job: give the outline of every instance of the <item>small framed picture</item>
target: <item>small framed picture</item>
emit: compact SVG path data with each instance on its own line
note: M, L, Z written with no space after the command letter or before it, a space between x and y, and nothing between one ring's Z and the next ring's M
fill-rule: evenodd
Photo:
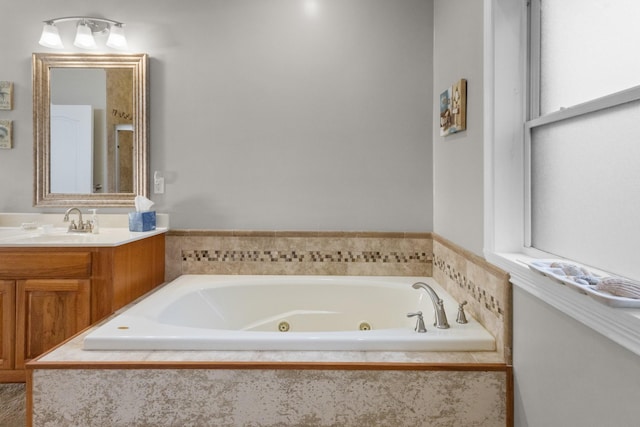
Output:
M0 149L12 149L12 120L0 120Z
M467 84L466 79L460 79L440 95L440 136L445 136L466 130L466 100Z
M12 110L13 106L12 104L13 94L13 82L7 81L0 81L0 110Z

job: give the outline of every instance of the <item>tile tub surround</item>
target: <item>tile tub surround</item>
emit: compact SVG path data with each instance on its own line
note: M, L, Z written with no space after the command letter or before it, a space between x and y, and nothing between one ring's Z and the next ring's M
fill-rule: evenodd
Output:
M290 352L254 351L122 352L82 351L82 338L86 331L29 364L28 384L34 425L55 425L61 415L76 417L79 424L91 425L86 414L93 420L109 419L109 425L199 425L206 416L208 425L342 425L430 425L513 426L513 382L510 355L511 336L496 336L498 343L506 343L496 352ZM467 310L479 320L489 322L493 334L510 334L510 285L505 274L483 260L439 237L431 234L412 235L381 233L335 233L248 233L192 231L174 233L167 238L167 269L169 278L185 273L264 274L329 274L392 275L389 269L403 276L408 263L429 269L416 274L431 275L432 259L440 266L432 273L459 301L468 300ZM323 259L299 257L312 251L325 251ZM396 255L409 252L425 253L424 258L411 259ZM78 397L86 390L90 398L85 405ZM250 421L254 408L260 408L257 419ZM59 384L64 384L64 393L58 392ZM202 256L212 249L215 255Z
M194 230L171 230L167 233L166 248L166 279L171 280L183 274L273 274L411 276L432 276L432 233L381 233L359 232L281 232Z
M183 425L237 426L241 425L262 426L302 425L307 426L385 426L420 425L433 427L458 425L491 427L508 425L507 385L509 373L498 370L474 371L436 370L365 370L317 369L310 367L302 369L184 369L36 370L33 374L33 425L127 426L153 426L157 427Z
M27 386L30 390L32 425L138 426L203 425L230 426L240 425L377 426L416 425L443 426L459 425L476 426L512 426L512 371L495 352L373 352L227 351L82 351L82 341L88 330L30 363Z
M433 277L457 302L468 301L464 311L469 313L494 335L498 352L502 354L508 364L512 364L512 338L511 325L512 289L508 273L492 265L482 258L437 235L433 235L433 258L434 262Z
M322 275L433 276L458 302L467 301L465 309L496 337L499 352L507 363L511 363L511 287L508 274L476 255L434 233L334 232L280 232L196 230L170 230L166 237L166 280L172 280L182 274L287 274Z

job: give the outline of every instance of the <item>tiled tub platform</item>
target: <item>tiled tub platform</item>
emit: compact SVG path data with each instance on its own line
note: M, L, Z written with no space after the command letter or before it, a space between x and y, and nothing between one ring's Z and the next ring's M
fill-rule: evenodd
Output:
M458 426L511 426L511 369L496 352L303 352L247 351L243 352L199 351L175 352L157 351L102 352L81 350L83 333L62 346L30 363L27 383L32 426L257 426Z
M483 259L434 234L376 233L297 233L231 232L182 230L167 234L166 279L172 280L182 274L308 274L333 275L431 276L459 301L468 301L467 313L479 321L496 338L496 352L477 352L233 351L82 351L82 334L28 364L28 425L41 426L253 426L368 426L513 426L513 385L511 361L511 289L507 274L490 265Z

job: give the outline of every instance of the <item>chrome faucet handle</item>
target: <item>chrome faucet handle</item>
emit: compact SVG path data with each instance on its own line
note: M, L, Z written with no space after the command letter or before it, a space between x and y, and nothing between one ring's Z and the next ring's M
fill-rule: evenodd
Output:
M448 329L450 326L448 322L444 306L444 302L442 299L438 299L437 303L437 307L436 309L434 326L435 326L439 329Z
M417 312L413 313L409 313L408 312L407 317L417 317L416 326L414 330L420 333L424 333L427 332L421 310Z
M91 222L88 219L87 221L81 222L78 226L77 230L79 231L83 231L90 232L92 228Z
M459 304L457 317L456 320L457 323L464 324L468 323L464 309L464 304L465 306L467 302L466 300Z

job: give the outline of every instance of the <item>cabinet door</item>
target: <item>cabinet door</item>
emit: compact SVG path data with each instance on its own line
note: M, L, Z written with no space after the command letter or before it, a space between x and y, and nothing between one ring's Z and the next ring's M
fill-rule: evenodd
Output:
M48 279L17 280L17 303L16 354L15 359L16 369L22 369L27 361L41 354L90 325L90 280L86 279L73 280L67 279L62 280Z
M15 281L0 280L0 365L0 369L13 369L13 360L15 337Z

